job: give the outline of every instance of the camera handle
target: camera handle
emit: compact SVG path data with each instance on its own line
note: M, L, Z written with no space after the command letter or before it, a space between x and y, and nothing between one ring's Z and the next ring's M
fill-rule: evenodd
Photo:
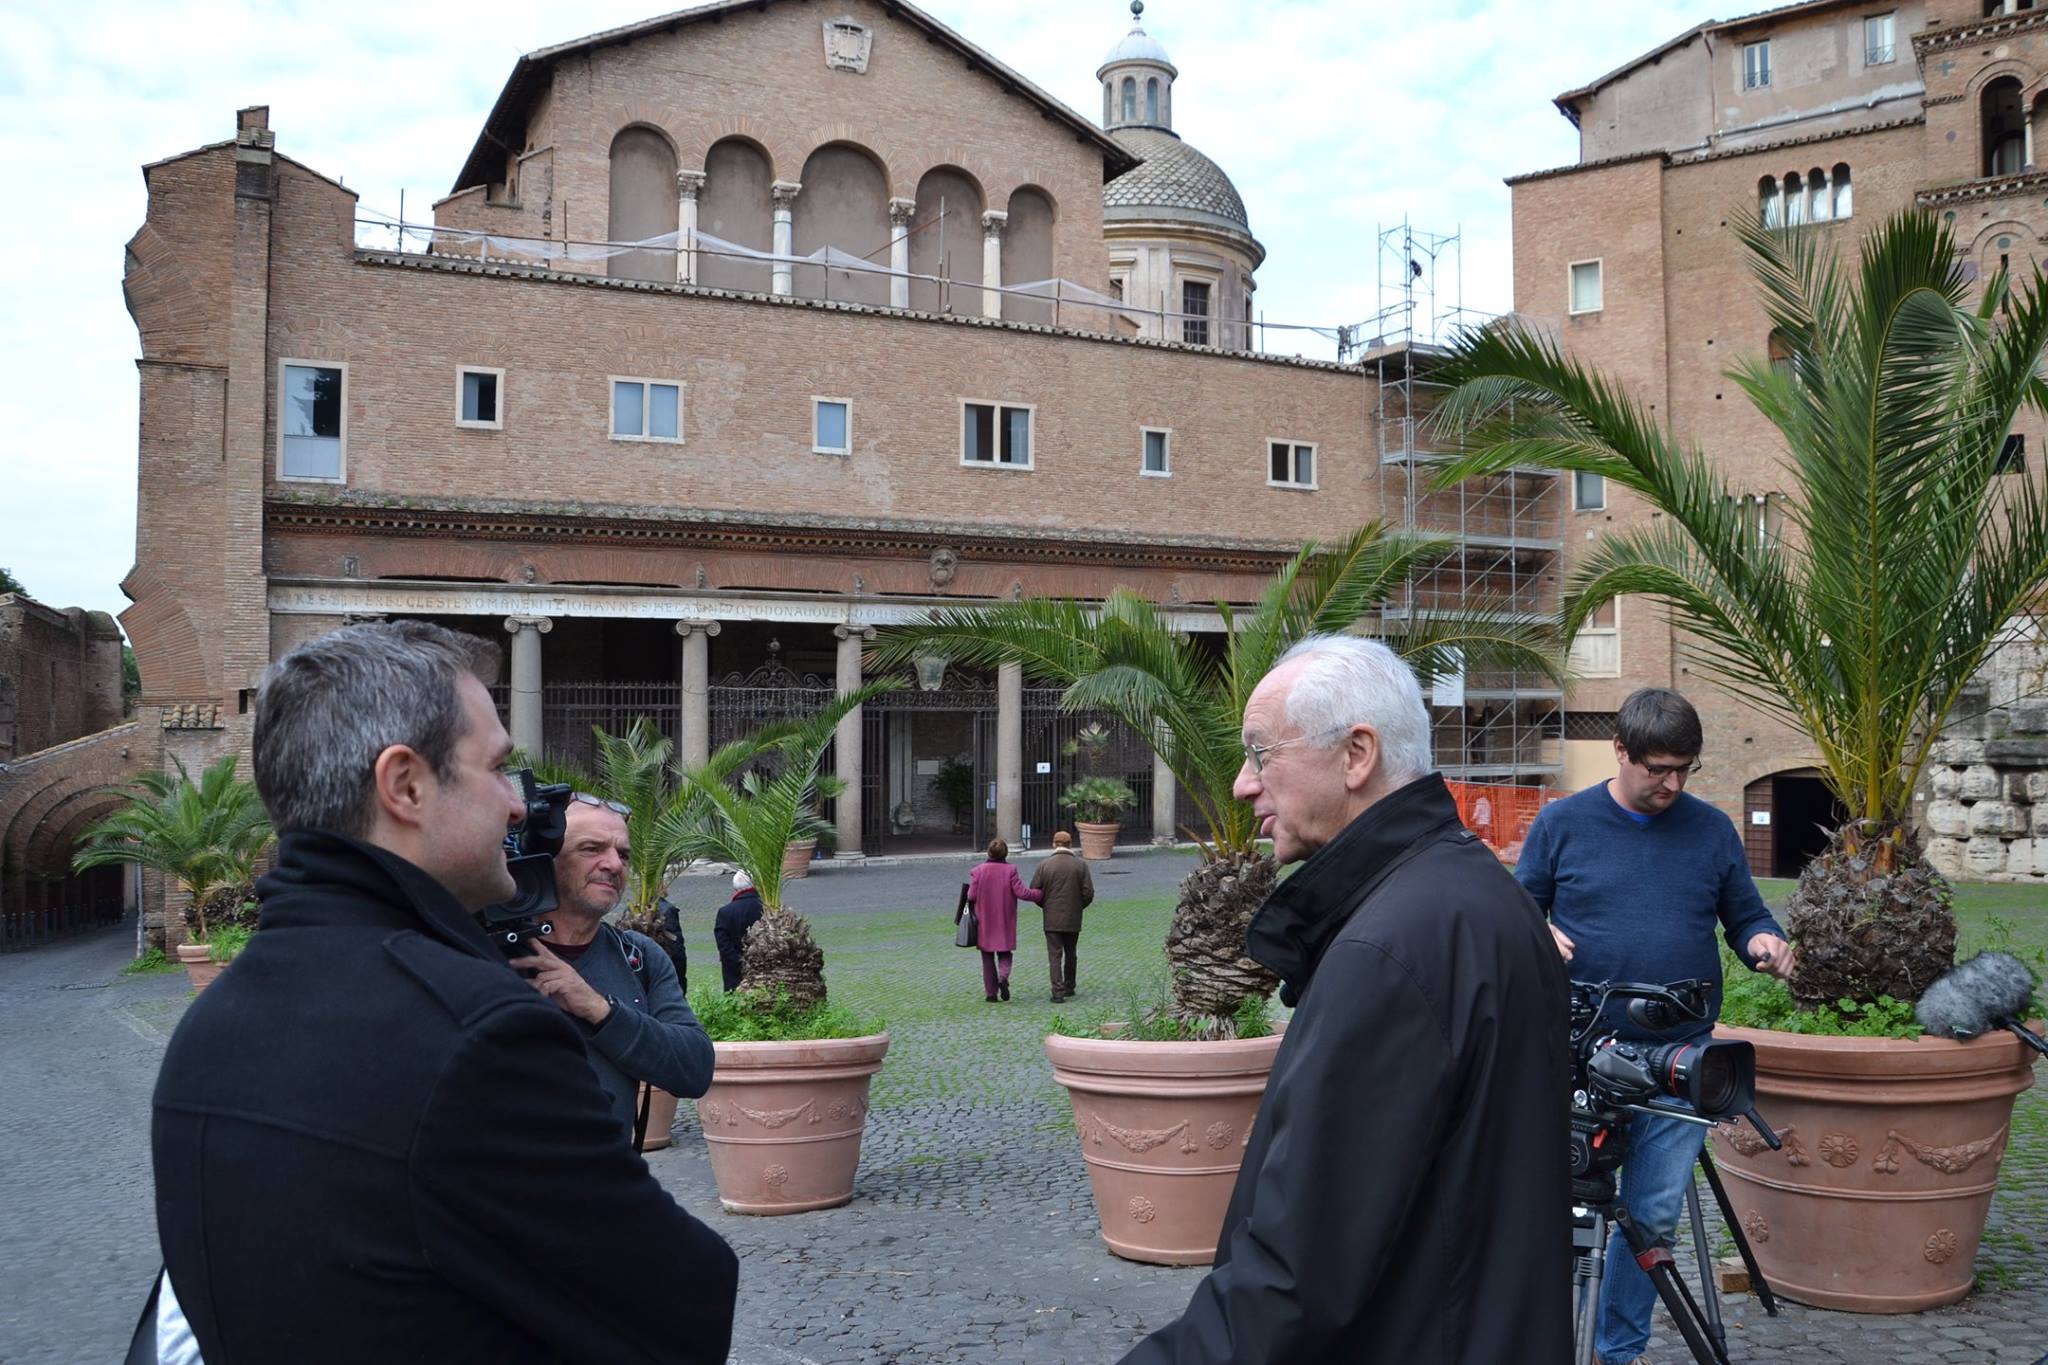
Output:
M1670 1108L1653 1103L1633 1104L1619 1106L1624 1110L1668 1118L1712 1129L1718 1126L1723 1120L1706 1118L1687 1108ZM1748 1121L1771 1150L1782 1150L1782 1141L1753 1106L1740 1116Z

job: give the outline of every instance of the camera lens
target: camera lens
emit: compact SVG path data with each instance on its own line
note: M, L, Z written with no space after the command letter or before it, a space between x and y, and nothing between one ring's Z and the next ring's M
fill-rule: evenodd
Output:
M1668 1095L1687 1101L1696 1112L1706 1117L1728 1117L1746 1112L1753 1104L1755 1067L1753 1046L1745 1042L1713 1041L1702 1043L1673 1043L1653 1049L1648 1062Z

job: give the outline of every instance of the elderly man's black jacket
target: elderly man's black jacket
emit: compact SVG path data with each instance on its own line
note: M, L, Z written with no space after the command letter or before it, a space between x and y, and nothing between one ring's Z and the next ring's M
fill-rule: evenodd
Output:
M1282 884L1251 922L1249 953L1284 978L1283 1000L1295 1003L1227 1212L1214 1265L1181 1318L1139 1344L1124 1365L1372 1365L1560 1365L1569 1358L1568 986L1559 956L1535 906L1483 845L1463 829L1441 778L1431 774L1377 801Z
M159 1233L172 1283L209 1365L339 1362L724 1362L729 1342L738 1266L729 1247L664 1192L622 1133L571 1020L512 972L449 894L415 866L380 850L326 833L292 832L282 838L278 869L261 881L261 929L226 973L191 1006L169 1045L154 1096L153 1144Z

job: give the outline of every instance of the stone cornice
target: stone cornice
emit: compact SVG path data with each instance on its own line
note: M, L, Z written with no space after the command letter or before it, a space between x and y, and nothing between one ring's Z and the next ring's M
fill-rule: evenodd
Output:
M1915 32L1910 37L1917 56L1942 51L1991 39L2001 38L2026 31L2048 28L2048 11L2034 10L1963 25Z
M1916 207L1931 208L2034 192L2048 187L2048 172L2033 171L2015 175L1980 179L1918 191L1915 196Z
M1271 573L1300 547L1297 543L1136 536L1126 532L974 525L784 514L769 522L756 513L564 503L544 504L494 500L381 499L365 496L281 495L273 491L265 500L265 530L271 534L452 538L832 556L926 557L935 546L1006 561L1262 573Z

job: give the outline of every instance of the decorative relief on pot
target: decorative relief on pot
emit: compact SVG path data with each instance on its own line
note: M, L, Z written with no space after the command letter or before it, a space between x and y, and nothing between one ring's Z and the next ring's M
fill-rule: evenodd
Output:
M1746 1124L1732 1123L1722 1124L1716 1135L1725 1139L1742 1156L1752 1158L1767 1149L1766 1141Z
M1747 1236L1754 1243L1764 1243L1770 1241L1770 1227L1760 1212L1753 1209L1743 1213L1740 1221Z
M1859 1155L1859 1145L1851 1134L1837 1131L1824 1134L1820 1140L1819 1149L1822 1159L1830 1165L1839 1169L1854 1165Z
M1942 1173L1952 1175L1962 1173L1988 1154L1996 1152L1992 1162L1995 1166L2002 1158L2002 1148L2008 1129L2003 1125L1995 1134L1972 1142L1947 1146L1921 1145L1893 1130L1888 1130L1885 1142L1873 1160L1873 1169L1882 1174L1896 1174L1901 1167L1900 1155L1902 1150L1912 1155L1923 1164Z
M781 1110L759 1110L749 1109L735 1103L731 1106L756 1124L771 1130L782 1128L812 1109L815 1100L808 1100L793 1108Z
M1229 1145L1235 1136L1235 1132L1231 1124L1219 1121L1210 1125L1206 1131L1206 1141L1211 1148L1220 1151Z
M839 1121L863 1122L869 1110L868 1101L863 1097L856 1096L838 1099L828 1106L825 1112L826 1116ZM818 1123L818 1118L814 1115L811 1122Z
M1931 1264L1940 1265L1951 1259L1960 1247L1960 1240L1956 1233L1946 1228L1940 1228L1930 1235L1923 1245L1923 1256Z
M1141 1196L1134 1196L1128 1201L1127 1209L1131 1217L1139 1223L1150 1223L1157 1217L1157 1210L1153 1202Z
M1809 1165L1811 1158L1806 1148L1799 1138L1795 1126L1788 1126L1778 1130L1783 1146L1783 1150L1788 1166L1803 1167Z
M762 1179L764 1186L772 1192L779 1192L790 1178L790 1173L784 1165L772 1164L763 1169Z
M700 1123L706 1128L718 1125L733 1127L738 1126L739 1118L736 1105L730 1105L711 1100L697 1100L696 1105Z
M1188 1152L1196 1150L1192 1137L1185 1134L1189 1126L1187 1119L1165 1130L1130 1129L1111 1124L1095 1115L1089 1113L1076 1121L1081 1137L1100 1146L1106 1136L1134 1154L1140 1154L1154 1149L1178 1137L1182 1138L1181 1151Z

